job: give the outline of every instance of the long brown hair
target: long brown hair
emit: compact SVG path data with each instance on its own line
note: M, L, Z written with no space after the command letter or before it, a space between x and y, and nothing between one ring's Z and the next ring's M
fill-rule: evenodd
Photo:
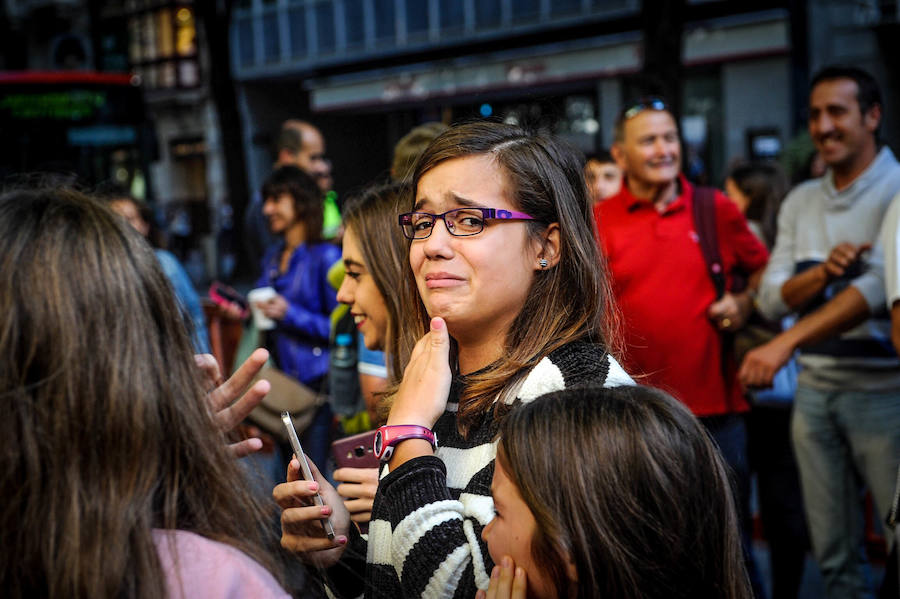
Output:
M469 427L489 410L499 396L513 390L532 367L552 351L574 340L585 339L601 344L616 353L618 347L614 302L606 274L605 262L596 245L593 220L579 153L553 137L531 134L518 127L494 122L480 121L456 126L439 136L421 156L414 171L413 184L417 187L421 177L444 161L466 156L491 155L504 175L516 209L535 217L529 224L529 234L538 239L549 223L558 223L560 230L559 262L555 267L536 272L523 307L508 331L501 359L469 377L460 399L458 415L460 431L466 433ZM405 268L406 276L401 296L404 319L398 350L402 363L406 363L417 340L428 330L430 319L418 293L411 268Z
M497 458L536 519L536 531L530 544L534 562L545 566L548 580L556 581L558 597L614 597L618 599L660 599L706 597L748 599L752 596L744 567L737 518L728 477L722 458L702 426L681 403L661 391L647 387L627 386L612 388L575 388L548 394L512 412L502 424ZM574 565L577 581L570 580L566 565Z
M388 317L388 329L385 339L385 348L390 348L394 340L398 339L401 316L400 299L396 291L402 287L405 271L409 268L406 256L408 245L398 229L398 215L408 206L412 187L406 182L369 187L360 196L348 201L342 218L347 229L352 228L356 234L366 267L386 305ZM390 361L390 369L397 377L403 372L396 352L388 351L386 356Z
M225 436L215 427L193 359L190 339L178 314L174 295L149 245L127 223L97 201L70 190L48 189L10 192L0 197L0 384L4 416L0 421L0 548L0 585L10 597L166 597L166 583L151 534L154 529L182 529L235 546L265 565L272 566L262 549L271 517L242 484L246 477L225 448Z

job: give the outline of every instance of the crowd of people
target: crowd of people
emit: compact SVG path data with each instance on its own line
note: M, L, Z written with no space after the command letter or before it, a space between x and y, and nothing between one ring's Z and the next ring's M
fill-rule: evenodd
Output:
M148 244L149 225L140 203L119 192L88 195L62 187L12 190L0 195L0 347L0 382L10 416L2 422L2 586L10 596L317 596L354 597L722 597L732 599L797 597L810 549L829 598L872 597L877 590L864 549L863 508L867 492L889 548L894 546L900 443L900 165L878 136L884 107L876 80L859 68L834 66L815 74L809 89L809 132L826 172L788 190L787 177L774 162L733 162L722 191L692 184L684 175L678 120L663 98L644 97L626 106L613 125L612 148L586 157L553 136L490 120L419 126L398 142L388 184L381 181L346 201L339 221L323 135L310 123L291 119L282 125L273 170L247 209L247 244L261 265L255 287L266 299L249 301L260 346L231 375L212 356L196 298L171 255ZM304 479L299 455L275 431L246 427L275 387L258 374L271 367L311 396L331 399L306 406L301 440L313 477ZM752 479L771 560L768 591L753 552ZM359 450L373 462L343 462L328 451L336 437L369 431ZM261 494L245 456L275 464ZM896 597L897 557L888 558L881 594ZM231 318L248 317L236 303Z

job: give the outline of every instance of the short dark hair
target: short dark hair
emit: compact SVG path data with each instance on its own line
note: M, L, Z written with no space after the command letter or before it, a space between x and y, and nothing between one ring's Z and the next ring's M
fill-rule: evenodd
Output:
M290 126L286 123L281 127L276 144L276 152L286 150L294 154L301 152L303 142L300 130L296 127Z
M585 166L589 161L594 161L602 164L615 162L608 148L599 148L596 152L588 153L585 157Z
M263 184L261 191L262 199L275 198L283 194L288 194L293 198L296 218L304 223L306 228L306 243L316 243L322 240L321 234L324 220L322 194L315 180L303 170L295 166L289 165L276 168Z
M861 114L866 114L875 104L883 108L882 96L878 83L870 73L858 67L842 65L830 65L817 72L813 77L810 84L810 93L820 82L838 79L849 79L855 82L857 86L857 99Z

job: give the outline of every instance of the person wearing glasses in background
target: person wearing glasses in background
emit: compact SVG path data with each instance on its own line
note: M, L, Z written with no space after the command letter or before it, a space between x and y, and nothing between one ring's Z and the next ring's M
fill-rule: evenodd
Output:
M750 552L749 472L744 414L750 408L735 375L736 368L731 352L723 351L723 332L740 329L752 310L751 292L726 293L719 299L700 246L692 212L695 189L681 172L681 147L676 119L662 99L648 98L623 111L615 123L611 153L625 176L621 190L614 196L593 206L601 245L608 260L613 290L621 312L625 345L623 361L628 372L644 376L643 383L665 389L686 404L712 434L735 476L746 558L755 590L760 588ZM735 271L742 271L754 285L769 257L766 248L748 228L744 217L725 195L715 190L713 195L721 264L729 290Z

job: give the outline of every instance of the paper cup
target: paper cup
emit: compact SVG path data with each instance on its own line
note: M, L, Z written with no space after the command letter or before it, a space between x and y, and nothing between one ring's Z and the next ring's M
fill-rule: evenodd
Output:
M263 287L251 290L247 296L248 301L250 305L255 327L259 330L270 330L276 327L276 323L273 319L266 317L260 309L255 305L259 302L263 302L271 299L277 296L276 290L272 287Z

